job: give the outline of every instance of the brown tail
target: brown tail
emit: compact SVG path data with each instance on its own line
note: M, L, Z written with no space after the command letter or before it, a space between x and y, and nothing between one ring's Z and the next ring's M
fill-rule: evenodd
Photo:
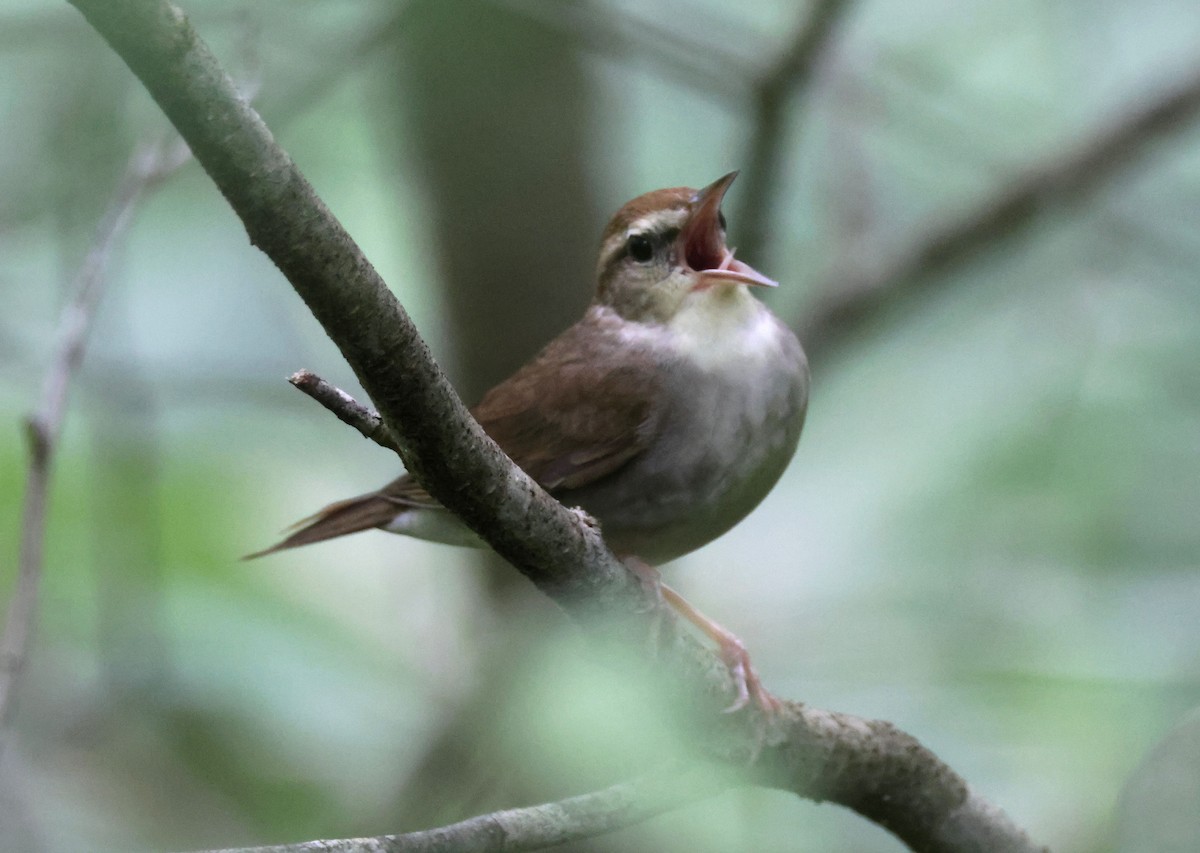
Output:
M293 527L297 529L280 542L266 549L247 555L242 559L253 559L284 550L321 541L380 526L393 520L404 508L379 492L373 492L328 505L315 514L296 523Z

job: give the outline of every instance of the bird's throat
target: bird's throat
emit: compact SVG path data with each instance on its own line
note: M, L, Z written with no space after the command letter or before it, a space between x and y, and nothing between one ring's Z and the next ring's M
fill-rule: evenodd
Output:
M755 361L769 357L778 352L784 331L766 307L748 291L747 286L736 284L714 286L696 290L689 294L674 317L667 324L673 346L680 355L706 370L736 370L748 360Z

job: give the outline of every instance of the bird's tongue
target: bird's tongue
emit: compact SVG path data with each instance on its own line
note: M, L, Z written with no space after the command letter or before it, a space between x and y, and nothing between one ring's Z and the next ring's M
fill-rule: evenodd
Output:
M678 239L682 256L688 266L699 275L698 287L724 283L739 283L754 286L776 287L777 283L758 272L748 265L735 259L734 252L725 246L720 220L720 207L723 196L737 173L730 173L699 192L694 202L695 206Z
M754 286L778 287L777 282L763 275L749 265L735 259L733 250L722 248L722 258L717 268L698 269L702 283L708 284L723 283L739 283Z

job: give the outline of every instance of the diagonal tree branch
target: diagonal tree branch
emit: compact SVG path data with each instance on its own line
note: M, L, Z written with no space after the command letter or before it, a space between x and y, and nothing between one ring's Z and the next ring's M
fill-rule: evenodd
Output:
M575 516L543 492L511 463L475 424L430 355L407 314L274 139L259 116L239 94L177 7L155 0L79 0L75 3L137 74L190 145L196 157L242 219L252 243L272 258L345 356L399 442L406 465L445 503L513 564L564 599L595 602L595 596L640 598L640 590L594 531L578 524ZM562 570L563 564L591 566L590 578ZM536 534L526 538L511 532L529 524ZM501 519L492 516L492 504L505 506Z
M1123 174L1150 151L1154 142L1195 122L1200 114L1200 67L1154 98L1141 98L1122 113L1107 120L1083 140L1045 162L1031 166L987 200L932 227L889 260L867 269L850 269L835 272L818 291L826 295L809 311L799 330L810 357L835 346L898 299L936 288L943 280L938 276L974 257L982 248L1021 233L1048 210L1082 201Z
M39 406L25 421L30 456L22 513L17 584L9 604L3 635L0 639L0 755L6 742L15 707L15 692L26 661L36 621L37 600L41 582L47 506L52 464L65 415L69 388L81 364L90 329L107 280L107 273L113 250L130 223L134 210L143 194L187 162L191 154L174 136L170 142L139 145L131 156L123 176L105 212L72 287L72 295L61 316L54 353L42 387Z
M646 631L656 622L641 586L607 550L595 527L545 494L486 438L444 378L403 309L271 135L257 114L242 100L182 13L165 0L71 0L141 79L243 221L252 242L272 258L342 352L378 408L407 465L438 498L601 641L643 647ZM731 677L716 656L676 631L672 622L660 650L659 677L680 698L681 710L706 724L696 747L740 767L744 780L844 804L895 833L914 849L933 851L1025 851L1039 849L1004 815L978 798L964 781L912 738L889 725L786 703L770 722L751 714L721 715L714 712L728 701Z

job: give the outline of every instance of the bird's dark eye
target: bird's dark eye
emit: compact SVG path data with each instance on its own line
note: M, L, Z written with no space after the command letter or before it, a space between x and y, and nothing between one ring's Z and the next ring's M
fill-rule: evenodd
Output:
M640 234L635 234L629 237L627 244L627 251L629 256L635 261L641 263L645 263L651 260L654 255L654 245L650 239L644 235Z

